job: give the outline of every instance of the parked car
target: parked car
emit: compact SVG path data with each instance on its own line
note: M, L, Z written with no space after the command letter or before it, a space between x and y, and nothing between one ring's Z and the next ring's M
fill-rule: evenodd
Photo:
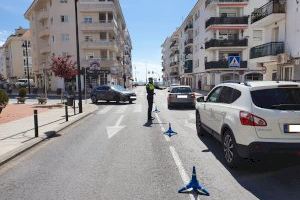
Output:
M189 106L194 108L195 106L195 95L192 90L190 86L174 86L170 92L168 96L168 108L170 109L176 106Z
M122 101L122 102L126 102L133 103L137 98L136 94L134 92L126 90L124 87L120 86L112 86L102 85L104 86L99 86L94 88L92 91L91 95L91 99L93 103L97 103L98 101L103 100L108 102L112 101L116 101L118 103Z
M169 93L174 87L180 86L180 84L171 84L168 90Z
M201 136L207 133L211 134L221 142L223 146L225 161L230 167L237 166L242 158L247 158L262 154L282 152L300 152L300 84L292 82L257 81L242 84L232 83L221 84L217 86L209 93L207 97L201 97L197 99L196 108L196 123L197 133Z
M15 84L15 85L17 88L22 87L28 87L28 79L18 79L18 80ZM36 86L35 85L33 79L29 79L30 85L32 87Z

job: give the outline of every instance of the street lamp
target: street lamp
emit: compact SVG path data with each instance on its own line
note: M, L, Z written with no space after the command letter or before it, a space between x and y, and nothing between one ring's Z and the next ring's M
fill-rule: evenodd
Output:
M77 6L78 0L75 0L75 15L76 31L76 41L77 57L77 63L78 79L78 85L79 101L79 113L81 113L83 112L82 107L82 101L81 84L81 75L80 70L81 72L80 65L80 54L79 43L79 39L78 22L78 11Z
M27 81L28 87L28 91L29 95L31 93L30 78L29 62L28 53L29 42L26 40L23 42L23 48L25 48L26 59L27 71L27 79L28 83Z

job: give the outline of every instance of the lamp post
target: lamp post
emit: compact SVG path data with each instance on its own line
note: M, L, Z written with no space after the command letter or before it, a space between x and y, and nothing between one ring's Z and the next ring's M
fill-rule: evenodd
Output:
M25 48L26 59L27 71L27 77L28 91L29 95L31 92L30 77L29 63L28 52L28 42L26 39L23 43L23 47Z
M77 57L77 69L79 73L81 71L80 66L80 54L79 43L79 39L78 22L78 10L77 6L78 0L75 0L75 15L76 31L76 41ZM78 94L79 100L79 113L81 113L83 112L82 107L82 100L81 83L81 75L82 74L78 73L78 92L79 96Z

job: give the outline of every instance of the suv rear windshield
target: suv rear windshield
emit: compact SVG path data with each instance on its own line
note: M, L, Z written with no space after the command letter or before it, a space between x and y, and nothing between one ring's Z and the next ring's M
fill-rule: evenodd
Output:
M259 107L261 108L277 110L300 110L300 88L275 88L273 89L268 89L253 91L251 93L252 99L254 104Z
M187 87L176 87L172 89L171 93L192 93L192 92L191 88Z

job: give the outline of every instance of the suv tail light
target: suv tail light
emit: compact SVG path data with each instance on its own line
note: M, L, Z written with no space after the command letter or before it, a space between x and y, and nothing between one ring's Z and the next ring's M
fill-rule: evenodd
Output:
M240 113L240 120L242 125L249 126L267 126L267 122L263 119L248 112L242 111Z

